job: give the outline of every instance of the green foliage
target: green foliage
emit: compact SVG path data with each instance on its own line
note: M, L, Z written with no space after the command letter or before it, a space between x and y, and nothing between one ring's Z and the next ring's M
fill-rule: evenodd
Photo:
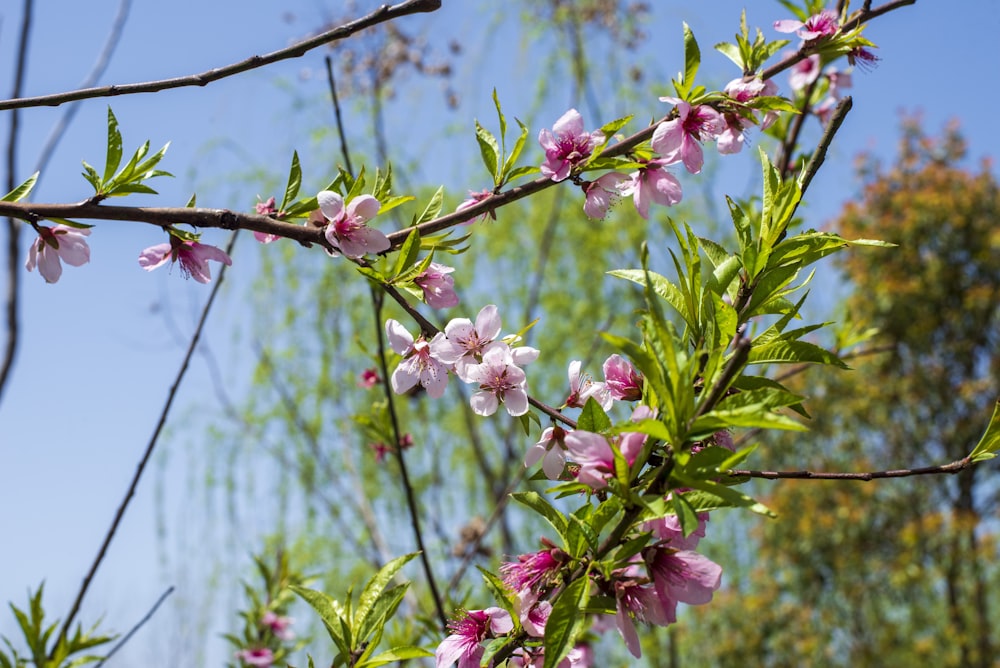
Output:
M107 148L105 169L102 176L90 165L84 161L84 177L95 189L94 200L99 201L108 197L123 196L134 193L155 194L157 192L143 182L161 176L172 176L169 172L154 169L165 155L169 142L153 155L146 157L149 150L149 140L136 150L125 166L119 169L123 155L122 149L123 144L116 117L109 106L108 111Z
M387 587L399 570L417 554L411 553L390 561L367 582L354 609L350 592L345 602L341 603L323 593L299 586L291 586L292 590L305 600L317 612L339 652L333 660L332 666L348 665L354 668L372 668L396 661L432 656L431 652L412 646L393 647L378 654L373 654L382 639L385 626L403 600L408 584Z
M97 625L86 631L78 624L73 632L63 636L58 620L46 625L42 600L44 588L42 583L34 594L29 594L29 605L27 611L9 603L28 653L22 657L8 638L2 638L11 654L0 651L0 665L4 668L19 668L31 665L37 668L73 668L101 662L104 656L86 652L114 640L116 636L97 634Z

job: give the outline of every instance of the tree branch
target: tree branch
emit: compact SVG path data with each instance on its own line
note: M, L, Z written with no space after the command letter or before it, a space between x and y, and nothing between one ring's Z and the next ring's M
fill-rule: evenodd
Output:
M410 14L431 12L441 8L441 0L407 0L395 6L383 5L368 15L282 49L263 55L255 55L237 63L193 75L140 83L91 88L34 97L16 98L0 101L0 110L59 105L78 100L144 93L151 93L176 88L192 86L204 86L215 81L291 58L301 57L311 50L323 45L346 38L369 27Z
M969 457L965 458L943 465L905 469L864 472L828 472L802 471L767 471L745 470L731 470L726 473L732 477L744 477L768 479L854 480L861 481L869 481L881 479L907 477L921 475L956 474L974 464Z

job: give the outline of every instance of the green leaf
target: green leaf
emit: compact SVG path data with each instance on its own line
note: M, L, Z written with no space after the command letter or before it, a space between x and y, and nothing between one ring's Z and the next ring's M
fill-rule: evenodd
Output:
M399 662L421 658L433 657L434 653L419 647L413 646L398 646L385 651L364 661L357 667L374 668L390 663Z
M290 589L306 601L319 615L331 638L341 653L346 656L350 655L350 639L344 632L343 625L345 621L342 616L342 607L332 598L321 592L296 585L292 585Z
M420 235L417 229L413 228L411 232L407 237L398 254L393 274L398 277L408 270L415 262L420 249Z
M85 171L83 173L84 178L91 184L95 191L95 195L101 193L102 184L100 176L92 166L85 161L82 161L83 166Z
M27 180L3 197L0 201L9 202L16 202L27 196L33 188L39 176L40 172L35 171Z
M507 180L508 182L518 178L540 172L539 166L523 166L511 170L507 175Z
M484 128L476 120L475 125L477 142L478 142L483 162L489 172L493 178L495 185L498 184L498 170L500 167L500 152L498 143L496 137L490 132Z
M751 347L747 364L786 363L809 363L830 365L845 369L850 368L846 363L833 353L817 345L804 341L779 340L759 346L755 345Z
M606 273L610 275L632 281L645 287L647 282L647 275L652 283L651 287L654 293L666 300L685 320L689 320L688 306L685 296L677 286L665 277L654 272L646 272L640 269L630 269L628 270L613 270Z
M434 219L439 215L443 205L443 196L444 188L442 186L437 189L425 208L419 216L415 216L411 225L415 226Z
M415 552L393 559L381 568L367 583L360 597L352 626L355 638L360 641L365 639L367 634L362 635L360 630L368 628L368 618L377 600L382 596L383 590L401 568L419 554Z
M692 31L686 22L683 24L684 32L684 40L685 70L683 76L683 83L685 92L690 91L694 83L700 64L700 50Z
M503 167L502 182L505 183L514 177L512 169L523 149L529 134L528 128L519 119L514 118L520 128L520 134L510 154L507 158ZM537 169L537 167L532 167L528 169Z
M734 44L725 42L721 42L714 46L715 49L727 57L733 62L742 70L746 69L742 54L740 48Z
M301 185L302 175L299 158L296 151L293 151L293 156L284 195L281 203L278 209L280 211L285 211L287 206L293 203L299 192Z
M683 494L673 493L671 496L672 504L679 521L684 537L690 536L693 532L697 530L699 522L696 511L685 498Z
M994 410L986 431L977 445L969 455L970 459L974 462L982 461L990 459L996 456L997 451L1000 450L1000 400L994 406Z
M496 90L494 87L492 96L498 117L501 140L505 137L507 128L505 116L503 114Z
M567 532L568 526L568 521L565 516L552 506L546 499L536 492L521 492L511 494L511 498L538 513L551 524L568 548Z
M584 618L583 610L589 601L590 583L589 575L585 574L566 587L554 601L550 615L546 623L543 644L545 649L544 668L556 668L574 646L582 630Z
M120 165L122 154L122 137L119 129L117 120L110 106L108 108L108 122L106 164L102 183L108 183Z
M599 550L599 536L586 522L574 514L568 515L568 535L567 537L570 549L568 551L571 556L575 558L581 558L588 548L595 553ZM589 509L589 505L584 507Z
M770 517L776 517L775 513L768 508L751 497L723 484L710 480L699 480L675 474L673 476L681 485L705 492L715 497L734 507L745 507L755 513ZM702 509L694 503L695 499L688 498L694 508Z
M577 421L577 429L594 433L601 433L611 428L611 422L609 417L593 397L589 397Z

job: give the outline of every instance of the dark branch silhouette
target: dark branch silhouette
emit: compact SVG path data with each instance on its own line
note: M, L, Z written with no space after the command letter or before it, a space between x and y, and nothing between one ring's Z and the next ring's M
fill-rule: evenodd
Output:
M154 92L189 86L204 86L215 81L288 59L301 57L311 50L329 43L343 39L372 26L407 15L434 11L440 8L442 0L409 0L393 6L383 5L368 15L285 48L263 55L256 55L236 63L197 74L156 81L83 89L61 93L33 97L17 98L0 101L0 110L47 106L56 106L77 100Z

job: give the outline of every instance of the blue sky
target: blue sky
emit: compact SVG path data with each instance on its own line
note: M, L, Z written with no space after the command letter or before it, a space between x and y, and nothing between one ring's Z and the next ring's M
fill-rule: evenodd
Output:
M45 580L48 609L64 615L145 447L207 289L164 270L146 275L135 262L140 249L165 240L158 229L142 224L109 223L93 230L91 265L67 269L58 285L46 285L37 274L23 274L21 351L18 363L0 407L0 600L24 605L27 589ZM79 161L103 164L106 105L113 105L129 150L148 138L155 148L172 141L164 167L178 177L158 181L161 197L120 202L181 206L195 189L202 205L249 209L259 192L226 183L226 175L251 168L265 169L282 180L293 148L306 148L311 128L330 119L329 108L294 108L292 97L315 101L326 91L321 50L301 58L201 88L85 102L32 197L35 201L71 202L88 196ZM824 169L813 183L808 214L818 226L856 192L852 157L864 149L889 157L896 143L899 113L921 111L931 133L953 117L960 121L974 159L998 153L994 61L984 56L1000 31L1000 8L991 0L970 0L960 5L922 0L874 23L867 35L880 46L880 67L854 76L854 107ZM458 39L465 49L453 84L463 100L458 112L447 111L438 85L410 92L388 110L390 139L417 151L428 146L459 158L429 161L418 175L425 184L445 183L453 203L486 183L468 181L469 158L475 150L470 128L460 140L444 138L452 125L471 128L473 118L492 119L490 92L496 86L507 112L531 123L532 135L566 111L569 82L549 81L544 105L533 104L538 85L527 42L514 21L484 22L478 9L495 4L447 1L439 16L406 18L410 25L430 25L441 46ZM341 9L342 3L314 1L222 3L178 0L170 3L135 2L121 45L101 83L126 83L198 72L286 46ZM178 584L176 522L199 523L185 497L199 484L188 479L179 442L144 482L83 608L85 622L104 614L108 626L124 632L170 584ZM75 88L90 67L118 4L109 0L75 3L38 1L25 94L42 94ZM652 36L641 57L649 72L665 81L681 64L680 23L687 20L703 47L702 76L722 84L738 74L710 45L733 36L742 2L670 3L660 0L646 31ZM255 246L244 238L205 343L223 364L239 363L239 349L231 345L231 332L241 323L241 300L252 286ZM173 417L181 421L218 406L203 360L186 381ZM58 109L23 111L19 178L26 178ZM0 10L0 95L10 91L20 3L12 0ZM114 665L155 665L164 642L153 622ZM741 194L759 169L752 157L740 156L725 166L719 186ZM749 9L749 23L764 26L788 14L777 3L757 2ZM155 479L163 486L167 539L157 538ZM308 181L329 180L313 156L301 154ZM652 96L648 108L634 110L639 118L662 115L667 109ZM193 572L212 559L189 545ZM0 634L13 635L12 617L0 610ZM213 639L209 656L216 666L226 650ZM623 112L607 99L604 122ZM225 235L211 230L205 240L222 245ZM9 113L0 111L0 129L6 138ZM162 564L163 551L174 551L169 569ZM178 605L198 598L190 593L176 596ZM247 536L268 529L264 518ZM377 4L360 2L359 13ZM214 638L223 628L205 630Z

